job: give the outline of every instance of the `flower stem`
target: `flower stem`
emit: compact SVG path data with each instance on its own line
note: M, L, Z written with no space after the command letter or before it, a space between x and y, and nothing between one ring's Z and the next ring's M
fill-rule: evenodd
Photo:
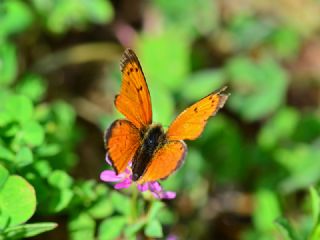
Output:
M131 218L132 222L135 222L137 218L137 203L138 195L138 191L136 187L134 187L133 190L131 198Z

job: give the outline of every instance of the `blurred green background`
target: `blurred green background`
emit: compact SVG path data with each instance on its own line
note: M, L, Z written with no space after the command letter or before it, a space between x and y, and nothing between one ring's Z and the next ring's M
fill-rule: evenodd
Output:
M3 0L0 4L0 239L19 239L23 238L48 239L167 239L266 240L273 239L320 240L320 42L320 2L316 0L281 0L277 1L259 0L175 0L136 1L122 0ZM119 91L121 80L118 60L126 46L134 49L139 57L150 88L155 121L167 127L177 114L190 104L226 84L231 95L225 107L209 123L199 140L188 142L189 152L185 163L178 172L162 183L165 189L177 192L177 198L169 201L154 200L148 193L141 195L135 201L135 190L115 191L112 186L101 182L99 178L100 172L106 168L103 133L110 123L121 116L113 106L113 98Z

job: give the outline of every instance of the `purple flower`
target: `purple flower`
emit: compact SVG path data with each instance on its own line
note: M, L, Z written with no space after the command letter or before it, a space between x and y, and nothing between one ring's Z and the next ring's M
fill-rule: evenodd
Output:
M142 184L138 184L137 187L140 192L143 192L148 190L151 191L155 198L160 199L173 199L176 197L176 193L171 191L163 191L163 189L160 184L161 183L154 181L156 182L149 182Z
M132 174L131 165L130 163L124 172L117 175L114 170L104 170L100 175L100 179L105 182L117 182L114 186L115 189L121 189L130 187L133 182L132 179ZM137 187L140 192L150 191L154 196L155 198L160 199L173 199L176 197L176 193L171 191L163 191L163 189L160 184L161 183L154 181L156 182L147 182L143 184L137 184ZM110 165L112 164L111 163L107 155L106 158L106 162Z
M165 239L168 240L178 240L178 239L177 235L173 234L171 234Z

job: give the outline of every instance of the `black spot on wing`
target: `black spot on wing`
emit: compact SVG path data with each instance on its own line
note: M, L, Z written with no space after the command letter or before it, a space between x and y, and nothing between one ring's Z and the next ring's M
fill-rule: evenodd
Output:
M214 98L211 102L211 106L213 107L214 106L216 102Z
M137 92L138 92L142 91L143 87L141 85L138 89L137 87Z

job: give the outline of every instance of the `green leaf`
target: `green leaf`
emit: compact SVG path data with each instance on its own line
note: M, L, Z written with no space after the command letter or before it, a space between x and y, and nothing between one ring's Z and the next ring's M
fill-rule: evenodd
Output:
M1 212L5 215L9 216L9 226L14 226L25 222L34 214L36 207L36 198L35 191L32 185L29 184L26 180L21 177L16 175L13 175L8 178L0 192L0 206Z
M274 227L274 221L280 216L281 212L279 202L275 193L267 189L260 189L256 192L255 199L256 204L254 213L253 218L255 226L258 230L264 232L271 231Z
M28 74L30 75L27 75L20 81L16 87L17 92L29 98L33 101L36 102L40 100L43 96L45 92L46 88L46 86L45 82L40 76L32 74Z
M298 56L297 55L301 44L301 38L297 30L289 27L287 26L278 26L278 28L273 31L269 39L276 52L280 56L285 58Z
M157 217L157 218L162 224L169 225L173 225L175 222L175 213L171 211L168 209L164 209L160 211Z
M174 112L174 102L171 94L163 89L159 87L157 90L152 92L152 96L155 96L152 98L153 114L153 118L155 122L160 122L165 126L169 126L170 123Z
M103 240L116 239L120 236L123 231L126 224L127 220L125 217L121 216L114 216L116 217L109 218L103 221L99 227L98 235L99 239L99 240Z
M258 136L258 142L262 147L266 148L270 148L278 146L281 140L289 140L294 133L295 129L296 129L298 124L299 118L298 112L294 109L290 108L286 108L279 111L268 121L263 125Z
M76 185L74 186L74 190L76 193L76 197L80 198L80 201L85 202L92 202L96 200L98 196L94 188L96 183L92 180L88 180L90 181L76 182Z
M169 1L163 0L156 0L154 2L156 6L160 8L162 14L167 22L169 26L174 27L180 31L184 31L193 36L196 34L207 34L214 30L218 24L218 16L219 16L217 3L214 1L205 1L189 0L186 5L186 1L182 0Z
M142 219L139 219L135 222L127 225L124 230L125 236L129 238L130 236L135 237L140 230L145 226L147 220L144 218L140 218Z
M26 4L22 1L15 0L12 0L8 1L4 1L0 6L1 15L0 20L0 26L1 24L0 33L0 41L2 40L1 38L5 38L9 36L11 34L20 32L27 28L31 23L32 21L32 15Z
M155 90L153 92L154 94L159 87L166 88L173 90L179 90L183 85L190 70L190 51L188 38L186 38L183 34L179 34L176 30L168 30L157 35L151 34L143 36L139 44L139 57L150 87ZM161 72L165 72L165 74L161 74Z
M9 149L5 147L0 144L0 160L4 160L9 161L9 162L14 161L15 157L14 153L12 153Z
M33 165L35 169L41 177L45 179L50 175L52 171L52 167L51 167L49 162L46 160L38 160L33 164L35 165Z
M33 146L38 146L42 144L44 140L44 130L43 128L38 122L34 121L29 121L23 125L22 131L23 137L22 137L27 145L28 144L29 144Z
M262 44L265 38L269 36L273 29L273 25L268 21L264 21L264 19L253 16L255 14L250 14L250 12L245 11L239 14L235 14L235 16L231 17L231 20L227 29L229 34L226 36L230 38L225 40L231 43L226 43L234 47L233 52L239 52L239 50L248 50L253 48Z
M320 238L320 226L319 221L318 223L314 228L311 234L309 235L311 235L309 239L312 240L319 240Z
M12 118L21 124L23 124L27 123L31 120L33 113L33 105L30 99L29 100L26 96L20 95L11 95L10 97L5 104L6 111L10 114Z
M53 189L51 193L50 191L50 199L48 203L47 209L49 212L56 213L61 211L68 207L74 195L73 191L69 189L62 189L56 190L58 189Z
M95 222L88 214L84 213L80 213L78 214L73 216L71 220L68 225L69 232L71 236L70 240L82 240L86 239L91 240L89 239L94 239L95 226Z
M288 79L286 72L282 69L281 65L274 60L269 58L262 58L257 62L247 57L235 57L227 64L226 71L230 78L233 89L232 94L228 101L228 105L235 111L239 113L245 120L252 121L260 119L273 112L283 104L285 97L287 87Z
M308 187L316 182L320 179L320 173L318 170L320 167L320 162L314 159L320 159L320 149L316 146L305 144L298 144L289 148L282 148L278 149L275 153L275 158L278 163L288 172L288 176L281 182L280 187L282 191L287 193L299 189L303 188Z
M100 219L105 218L109 216L113 213L113 206L111 200L105 196L104 196L95 203L88 209L88 213L94 218L96 219Z
M21 148L18 152L16 156L16 162L18 167L23 167L28 165L32 163L33 161L33 156L32 152L29 147L23 146L25 147L21 147Z
M50 175L49 174L48 181L50 185L55 187L59 189L66 189L70 188L73 182L73 180L71 176L70 176L65 172L61 170L54 170Z
M287 219L280 217L278 218L277 218L275 222L278 226L280 229L282 233L286 238L288 240L301 240L301 239L297 234L296 232L288 221Z
M60 101L56 102L52 105L52 110L54 114L56 120L60 130L65 131L65 134L72 129L72 126L74 122L75 118L75 113L72 107L64 102Z
M0 192L2 188L6 182L9 176L9 172L8 171L4 166L0 165Z
M311 198L312 210L312 214L314 226L316 226L318 224L320 215L320 198L319 193L314 187L310 187L309 189L309 193Z
M38 156L43 157L48 157L53 156L57 154L61 151L61 147L60 145L56 143L48 144L45 143L38 147L36 152Z
M153 201L150 209L148 213L148 221L151 221L156 219L158 214L160 211L164 206L164 204L160 201Z
M83 1L83 5L86 9L88 16L88 17L92 22L99 23L105 23L109 22L113 19L114 15L114 11L112 5L109 1L101 0L95 0L91 1Z
M210 93L222 87L225 81L225 73L219 70L202 70L191 75L187 80L187 82L183 89L182 94L182 96L192 102L197 101L202 98L206 96Z
M10 227L6 229L3 233L4 236L8 239L18 239L30 237L38 235L44 232L50 231L58 226L56 223L46 222L41 222L43 223L38 223L26 224Z
M116 211L125 215L129 215L130 213L131 206L130 204L130 200L125 196L115 191L113 191L111 195L112 204L114 207Z
M315 112L309 111L311 112L305 112L300 116L300 120L294 134L293 139L296 142L305 142L310 143L312 142L320 136L320 119L316 112Z
M149 221L146 226L144 232L148 237L161 238L163 237L163 234L162 227L159 221L157 220L151 220L153 221Z
M77 0L70 0L68 1L62 1L57 4L43 4L43 1L35 1L35 6L42 15L45 16L49 30L56 33L62 33L66 31L71 28L78 28L82 29L86 27L89 22L98 23L100 24L108 22L112 19L114 14L113 10L112 5L109 1L97 0L88 1L84 0L79 1Z
M314 187L310 187L309 190L311 201L312 211L313 223L313 227L311 235L310 240L316 240L320 238L320 198L319 193Z
M21 128L18 124L14 123L7 125L6 127L2 129L3 131L3 136L5 137L9 137L9 138L13 137L17 137L20 133ZM17 150L14 148L11 144L11 147L13 150Z
M11 114L9 114L6 104L0 104L0 128L1 132L4 131L4 127L8 127L5 125L9 125L13 120ZM11 95L8 90L7 92L5 89L2 89L0 92L0 102L3 103L7 103L10 99Z
M15 46L8 43L1 43L0 46L0 86L4 86L8 85L13 82L17 74L17 66L16 51Z

